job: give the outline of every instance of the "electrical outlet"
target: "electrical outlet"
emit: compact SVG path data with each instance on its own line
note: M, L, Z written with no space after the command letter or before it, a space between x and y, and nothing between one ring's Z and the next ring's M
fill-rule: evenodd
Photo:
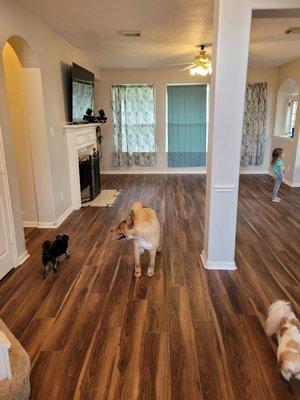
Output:
M64 196L63 191L60 191L60 199L63 200L64 198Z
M55 136L55 130L53 126L51 127L50 128L50 135L51 137Z

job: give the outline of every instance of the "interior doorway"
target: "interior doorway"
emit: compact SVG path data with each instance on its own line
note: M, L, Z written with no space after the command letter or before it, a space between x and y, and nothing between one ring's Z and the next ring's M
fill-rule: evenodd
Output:
M2 52L9 113L10 117L14 157L16 164L21 206L22 218L24 227L37 227L40 218L39 211L41 200L39 194L39 189L40 185L39 178L39 170L43 167L37 163L37 154L41 151L40 140L42 129L44 114L42 91L42 85L40 67L34 52L25 40L18 36L13 36L6 43Z

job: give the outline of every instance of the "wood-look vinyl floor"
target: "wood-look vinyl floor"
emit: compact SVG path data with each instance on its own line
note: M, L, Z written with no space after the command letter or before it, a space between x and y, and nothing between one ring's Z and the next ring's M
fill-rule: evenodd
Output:
M271 204L272 177L264 175L242 176L240 186L236 258L238 270L233 272L207 271L201 266L200 257L203 241L205 186L205 176L193 175L118 175L102 177L103 188L123 189L114 208L84 208L73 212L58 230L33 229L26 232L27 247L31 256L23 265L6 276L0 283L0 316L28 351L32 362L31 385L31 400L105 399L126 400L289 400L296 399L289 386L281 377L276 364L275 343L267 338L263 329L266 308L276 299L288 299L299 314L300 293L299 242L300 191L282 186L282 204ZM144 274L148 257L143 255L143 276L137 280L133 275L132 243L128 241L112 241L110 231L127 213L131 203L136 200L144 201L156 210L162 225L163 237L163 251L157 258L155 277L149 278ZM40 273L41 242L62 232L70 234L70 258L62 261L57 280L50 274L43 280Z

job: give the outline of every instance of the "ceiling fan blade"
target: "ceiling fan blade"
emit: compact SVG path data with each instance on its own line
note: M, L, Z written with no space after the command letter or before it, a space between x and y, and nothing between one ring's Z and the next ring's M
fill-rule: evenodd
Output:
M186 65L191 63L191 61L187 62L181 63L171 64L169 65L171 66L175 66Z
M196 66L195 62L194 64L190 64L190 65L182 69L181 71L184 71L189 69L195 66Z

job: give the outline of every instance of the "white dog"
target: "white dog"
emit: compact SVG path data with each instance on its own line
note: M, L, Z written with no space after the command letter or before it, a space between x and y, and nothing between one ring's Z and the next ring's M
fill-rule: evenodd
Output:
M266 333L270 336L276 333L278 340L277 360L281 373L285 380L289 381L292 377L300 380L300 323L292 310L290 303L283 300L278 300L271 305L268 310L268 317L266 321Z

